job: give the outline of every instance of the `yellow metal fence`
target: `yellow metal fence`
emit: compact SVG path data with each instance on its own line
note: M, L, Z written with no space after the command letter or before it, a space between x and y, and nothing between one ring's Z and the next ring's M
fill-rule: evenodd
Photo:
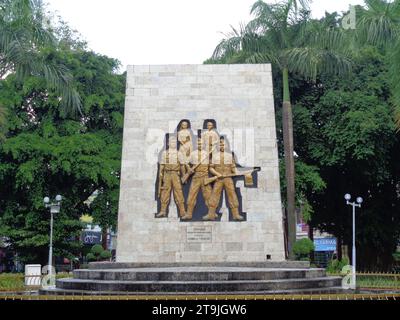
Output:
M238 301L267 300L269 301L274 300L278 301L285 300L333 300L396 300L400 300L400 294L330 294L282 295L274 295L207 295L203 296L187 295L159 295L153 296L139 295L99 296L95 295L91 296L83 295L62 295L58 296L46 295L8 295L0 296L0 300L65 300L98 301L96 300L109 301L113 300L124 301L130 300L133 301L190 301Z

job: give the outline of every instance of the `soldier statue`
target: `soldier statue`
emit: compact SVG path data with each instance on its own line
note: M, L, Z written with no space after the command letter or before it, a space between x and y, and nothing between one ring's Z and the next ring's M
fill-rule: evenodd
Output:
M224 189L226 193L230 210L234 220L239 221L245 220L240 214L239 211L239 201L236 193L235 186L232 176L238 174L236 167L234 156L229 152L226 151L226 143L224 137L220 137L219 142L219 151L214 154L210 166L210 173L217 178L214 184L211 196L208 202L209 208L208 214L202 218L205 220L215 220L218 218L216 211L218 205L220 201L221 195Z
M206 130L204 131L203 136L204 143L206 144L207 148L206 150L211 153L215 151L216 148L219 141L219 135L216 130L215 123L213 120L206 120L205 123Z
M201 188L206 205L208 208L208 202L211 195L212 188L209 184L205 185L204 181L208 178L209 166L209 152L205 151L203 140L199 134L197 141L197 150L193 151L190 156L189 160L189 164L187 164L187 171L192 175L192 178L187 201L187 211L186 215L181 220L191 220L193 215L193 211L196 205L197 199L198 194Z
M178 208L180 217L182 217L186 215L182 186L180 178L184 171L184 161L177 149L177 141L176 137L167 137L168 144L166 150L162 153L160 162L159 181L158 196L161 203L161 207L160 211L156 216L156 218L167 218L167 211L170 201L172 191L174 196L174 200Z

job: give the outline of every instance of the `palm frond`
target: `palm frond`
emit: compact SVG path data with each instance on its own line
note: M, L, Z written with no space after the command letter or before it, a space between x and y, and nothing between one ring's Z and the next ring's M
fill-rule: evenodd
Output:
M323 72L328 74L345 75L350 73L352 68L351 52L348 48L348 39L340 29L325 29L321 28L318 32L315 29L313 33L308 33L307 37L300 42L300 46L287 50L286 54L289 70L314 81L316 80L317 76Z
M365 0L366 6L366 10L359 10L357 21L357 36L360 43L368 43L374 45L385 45L394 41L400 36L400 1L396 0L393 2L389 2L385 0Z
M280 6L285 7L288 15L290 11L293 11L297 13L300 9L304 10L308 10L310 6L311 0L289 0L284 3L270 4L267 3L261 0L257 0L253 5L251 9L250 13L253 14L258 17L265 16L267 16L271 14L271 8L277 5Z
M389 72L390 75L389 82L391 89L394 108L394 115L396 119L398 127L400 131L400 39L400 0L389 1L387 0L365 0L366 9L359 9L357 22L356 39L360 45L368 44L378 46L385 49L388 54L388 60L390 65Z
M228 58L235 54L241 50L241 44L243 32L243 30L239 30L239 31L235 28L231 26L231 32L224 34L224 39L220 41L220 42L216 47L212 55L212 59L215 59Z
M215 59L224 59L227 61L235 61L240 57L240 62L253 63L274 63L279 66L280 64L276 54L275 42L268 38L253 31L252 28L247 25L240 25L239 29L232 27L231 33L225 34L225 38L219 43L214 51L212 58Z
M43 58L43 53L44 49L56 50L56 41L54 35L46 26L45 19L47 19L43 12L42 1L38 0L2 0L8 2L0 12L0 58L2 74L6 67L11 68L9 71L15 71L18 80L23 81L28 75L43 76L46 81L48 88L54 90L60 97L60 103L65 112L76 113L81 111L81 103L79 95L73 85L73 79L66 67L48 59Z

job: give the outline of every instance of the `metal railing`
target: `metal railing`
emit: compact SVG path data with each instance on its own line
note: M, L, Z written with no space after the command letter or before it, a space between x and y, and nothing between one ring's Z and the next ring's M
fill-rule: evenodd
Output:
M142 295L10 295L0 296L0 300L120 300L161 301L169 301L173 300L188 301L229 301L242 300L246 301L257 300L400 300L400 294L329 294L281 295L268 294L264 295L203 295L199 296L193 295L156 295L152 296Z

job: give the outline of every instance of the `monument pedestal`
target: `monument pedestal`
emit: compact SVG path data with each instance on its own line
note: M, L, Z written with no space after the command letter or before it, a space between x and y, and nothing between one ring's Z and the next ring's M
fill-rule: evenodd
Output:
M83 270L74 270L74 279L63 279L57 280L57 289L42 290L41 294L74 295L180 295L184 296L193 295L235 295L242 294L251 295L317 293L336 293L342 291L340 277L327 277L324 269L313 269L307 268L307 263L299 262L265 262L267 263L211 264L164 264L160 265L150 264L108 263L91 263L89 269Z

